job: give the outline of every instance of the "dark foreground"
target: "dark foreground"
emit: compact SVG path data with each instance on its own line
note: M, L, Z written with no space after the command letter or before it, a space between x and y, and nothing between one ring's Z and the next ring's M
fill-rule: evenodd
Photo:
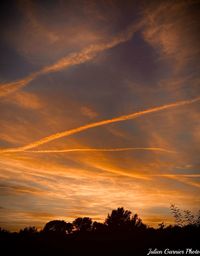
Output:
M161 230L149 229L141 231L116 233L108 232L104 233L88 232L81 232L65 235L50 233L38 232L34 234L5 233L1 233L0 241L1 245L1 249L4 253L1 255L114 255L118 254L125 255L147 255L150 248L162 251L164 256L164 249L171 249L166 254L171 255L170 251L173 250L179 251L183 250L185 252L187 248L191 248L194 252L196 249L200 250L200 229L192 227L184 228L177 228L168 228ZM176 255L200 255L200 251L199 254L183 253L176 253ZM154 256L159 254L150 254Z
M71 256L76 255L134 255L138 256L149 255L200 255L200 214L196 217L192 215L190 211L181 212L178 208L172 205L171 207L176 223L174 226L165 226L162 222L157 229L149 227L143 223L137 214L133 215L122 207L112 211L108 216L104 223L93 222L91 218L87 217L75 219L72 223L59 220L54 220L47 223L40 232L34 227L29 227L13 233L0 229L0 235L1 255L33 255L40 256L54 255L58 256L67 255Z

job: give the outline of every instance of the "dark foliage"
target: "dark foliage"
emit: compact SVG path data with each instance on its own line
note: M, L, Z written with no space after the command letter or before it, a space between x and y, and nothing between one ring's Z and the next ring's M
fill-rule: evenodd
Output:
M92 228L92 219L88 217L83 217L85 218L78 217L80 218L76 218L73 222L73 225L76 229L77 231L82 232L90 231Z
M73 228L73 224L69 223L66 223L66 222L62 220L63 221L59 220L55 220L48 222L45 226L43 230L43 231L47 233L48 231L48 233L53 232L59 234L64 234L68 233L68 234L72 232Z
M1 249L5 255L71 255L115 255L120 254L139 255L147 255L149 248L155 248L162 249L166 248L177 249L181 249L190 248L199 249L200 239L200 215L195 217L190 211L182 211L172 204L171 210L176 222L175 226L166 226L162 222L157 229L149 227L143 223L137 214L132 215L130 211L126 210L122 207L114 210L107 217L104 223L94 222L89 217L79 218L75 219L72 223L68 223L62 220L54 220L49 222L44 226L43 230L39 231L34 227L27 227L17 233L12 233L0 228L0 237Z

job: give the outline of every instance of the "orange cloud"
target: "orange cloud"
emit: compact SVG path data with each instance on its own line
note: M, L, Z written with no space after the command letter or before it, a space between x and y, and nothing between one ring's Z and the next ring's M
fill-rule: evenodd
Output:
M173 179L177 181L193 187L200 188L200 183L196 180L190 180L193 178L199 178L200 176L200 174L177 174L179 175L171 174L162 174L157 176L161 177L165 177L171 179Z
M82 106L81 109L81 113L85 116L90 117L88 118L93 118L97 116L98 115L94 110L87 106Z
M193 99L180 101L173 103L160 106L141 111L132 113L127 115L125 115L110 119L97 122L81 126L77 128L54 134L37 141L19 148L3 149L0 151L1 153L10 152L19 152L28 150L39 146L47 143L56 139L69 136L83 131L86 130L97 127L102 126L113 123L137 118L145 115L148 114L173 108L190 104L200 101L200 97L198 97Z
M154 147L150 148L140 147L137 148L131 147L127 148L86 148L68 149L64 149L46 150L42 150L28 151L26 152L37 153L60 153L77 152L120 152L125 151L140 150L153 151L157 151L169 153L177 153L174 151L169 150L162 148L158 148Z
M158 207L166 207L172 202L180 205L183 201L186 207L196 202L198 205L198 198L194 199L194 190L186 194L184 190L179 188L178 190L170 186L165 180L171 179L169 174L154 176L149 172L145 174L141 170L128 172L128 170L118 168L112 164L107 166L101 161L102 156L96 161L92 161L93 156L89 154L92 169L87 167L87 168L74 169L58 163L56 159L50 158L48 162L44 158L34 158L32 154L31 157L13 155L12 159L6 156L1 157L1 178L9 191L10 187L18 198L17 203L16 218L10 218L9 214L14 211L11 206L9 210L5 209L1 220L8 221L7 225L12 229L20 226L22 227L28 224L35 225L43 225L52 218L73 220L77 216L88 216L103 221L107 213L121 204L126 208L138 213L142 219L150 225L157 225L156 218L159 216L163 220L162 214L154 214L152 220L148 219L149 215L149 208L155 205ZM27 209L26 202L20 198L31 200L33 197L32 210ZM45 203L45 213L41 204ZM177 180L181 179L182 175L178 175ZM13 176L17 177L13 182ZM21 214L26 210L27 214ZM169 219L168 217L165 222L168 223ZM18 223L15 223L17 217ZM163 180L159 180L162 176ZM10 199L8 196L8 203ZM40 207L38 212L38 205Z
M42 101L43 100L40 100L38 96L33 93L28 92L18 91L6 98L4 98L4 102L16 105L20 107L26 108L29 109L39 109L44 105Z
M5 83L1 84L0 91L0 97L3 97L18 90L19 90L24 87L37 77L40 73L41 72L36 72L22 79L15 82Z

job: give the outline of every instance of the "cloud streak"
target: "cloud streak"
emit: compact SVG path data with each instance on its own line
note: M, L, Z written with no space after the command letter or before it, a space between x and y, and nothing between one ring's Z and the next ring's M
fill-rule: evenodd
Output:
M5 83L1 84L0 89L0 97L4 97L7 95L27 86L31 82L38 77L45 74L59 71L73 66L76 65L84 63L92 59L99 53L103 51L107 50L116 46L131 39L135 32L139 30L143 24L143 22L138 22L140 23L130 25L127 29L111 39L110 41L106 43L94 44L87 47L77 53L73 53L63 58L62 58L55 63L51 65L45 67L36 72L35 72L20 80L8 83Z
M21 147L16 148L4 149L1 150L0 153L9 152L22 152L39 146L60 138L65 137L82 132L83 131L102 126L114 123L138 118L145 115L165 110L177 107L191 104L200 101L200 97L199 97L188 100L185 100L159 106L147 109L142 111L136 112L126 115L124 115L110 119L104 120L101 121L88 124L69 130L64 131L59 133L56 133L29 144Z
M153 147L129 147L125 148L84 148L68 149L64 149L46 150L31 150L25 152L38 153L62 153L79 152L118 152L129 151L140 150L153 151L157 151L169 153L176 153L175 151L169 150L163 148Z
M156 3L156 1L151 4L147 5L143 12L144 16L143 18L146 22L144 32L143 30L144 39L152 45L156 49L160 49L161 56L165 58L169 58L173 59L176 69L181 68L188 64L193 60L199 57L199 48L198 44L199 40L198 26L199 22L197 16L195 19L195 12L189 11L193 8L197 8L197 2L193 1L177 1L173 3L169 1ZM177 49L181 49L178 52Z
M14 82L6 83L1 84L0 89L0 98L19 90L24 87L26 86L37 77L41 74L41 71L39 71L34 73L33 73L30 75L20 80Z

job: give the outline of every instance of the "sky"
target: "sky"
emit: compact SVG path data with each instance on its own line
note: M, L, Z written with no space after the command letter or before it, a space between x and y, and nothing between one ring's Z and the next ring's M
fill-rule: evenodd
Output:
M0 202L0 227L10 230L18 230L26 226L35 226L41 229L49 220L60 219L71 221L78 217L87 216L102 223L111 210L121 206L138 214L147 225L156 226L163 221L167 224L173 223L173 218L170 212L170 205L174 204L181 209L189 209L195 213L200 207L200 89L200 49L199 45L200 37L200 2L195 0L168 1L76 0L59 0L31 1L18 0L14 1L1 1L0 16Z

